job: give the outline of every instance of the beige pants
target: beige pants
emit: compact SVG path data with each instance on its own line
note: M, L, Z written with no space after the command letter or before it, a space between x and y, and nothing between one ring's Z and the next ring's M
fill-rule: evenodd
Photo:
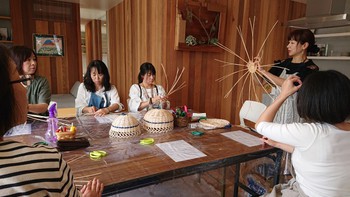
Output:
M265 197L299 197L307 197L307 196L301 189L299 185L293 177L288 183L284 184L279 184L275 186L271 192L271 193L262 195Z

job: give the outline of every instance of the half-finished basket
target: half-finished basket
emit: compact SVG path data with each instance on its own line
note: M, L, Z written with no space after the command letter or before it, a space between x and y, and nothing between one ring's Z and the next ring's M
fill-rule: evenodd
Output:
M111 128L109 132L109 136L113 138L126 138L133 137L137 136L141 134L141 128L139 123L136 118L135 118L131 115L130 115L123 113L117 117L112 123Z
M145 115L143 119L143 128L147 131L151 133L165 133L169 131L173 130L174 126L174 118L172 114L168 111L163 109L151 109L153 110L149 110Z

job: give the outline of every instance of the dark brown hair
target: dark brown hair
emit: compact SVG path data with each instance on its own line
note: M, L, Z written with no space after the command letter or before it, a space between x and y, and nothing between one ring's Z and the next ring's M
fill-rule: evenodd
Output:
M308 43L309 43L309 45L307 49L307 52L316 53L320 50L319 49L317 45L315 45L315 38L313 33L308 29L299 29L292 31L288 36L288 40L294 40L301 44Z
M138 82L141 83L143 82L143 78L142 77L146 74L151 73L152 75L156 75L156 71L154 66L150 63L148 62L144 62L146 63L141 64L140 69L138 76Z
M34 50L25 46L13 46L10 51L12 59L13 59L16 65L17 70L21 76L22 75L24 74L23 71L22 67L23 63L24 62L29 58L30 58L33 53L35 57L36 60L37 58L37 56L36 53L33 51Z
M327 71L321 71L315 72L311 74L306 77L301 88L299 89L297 97L297 110L300 116L309 122L316 122L334 124L343 122L350 118L350 79L342 73L332 70Z
M10 61L11 61L9 52L7 48L1 44L0 45L0 85L1 89L0 94L0 136L2 136L13 126L14 126L15 119L14 96L13 88L10 81Z
M95 60L91 61L87 68L83 81L85 86L87 90L91 92L95 92L96 90L95 84L94 83L91 77L91 69L95 67L97 70L99 74L103 74L104 75L103 80L103 85L105 89L105 91L109 91L111 89L110 78L110 77L107 66L105 65L103 61L99 60Z

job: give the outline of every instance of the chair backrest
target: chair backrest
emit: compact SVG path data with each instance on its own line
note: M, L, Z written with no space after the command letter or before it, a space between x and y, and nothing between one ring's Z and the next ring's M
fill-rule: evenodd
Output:
M267 106L262 103L254 101L248 100L246 100L243 104L239 113L240 119L240 125L244 127L246 127L245 122L244 124L244 119L248 120L252 122L256 122L262 113L266 108L266 107Z

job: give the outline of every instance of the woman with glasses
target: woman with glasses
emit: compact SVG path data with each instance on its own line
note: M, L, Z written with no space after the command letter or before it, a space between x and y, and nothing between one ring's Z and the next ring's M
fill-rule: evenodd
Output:
M156 85L155 82L156 76L156 72L155 68L151 63L145 62L140 66L140 70L138 76L138 84L133 84L129 91L129 99L128 103L129 111L134 112L145 110L160 104L160 101L164 101L166 93L164 89L161 85Z
M90 181L85 185L79 191L73 182L74 178L69 167L66 162L62 159L62 155L54 148L41 145L29 146L25 144L3 138L4 133L11 128L17 125L22 124L27 120L27 108L28 104L25 96L26 90L21 84L20 77L6 47L0 44L0 84L1 88L0 95L0 156L1 160L0 175L0 195L3 196L92 196L101 196L103 189L103 185L97 178Z
M26 80L26 81L21 82L24 87L26 87L27 91L28 107L28 112L38 114L47 115L47 111L50 101L51 97L51 93L49 84L48 80L44 77L36 74L37 70L37 56L33 50L25 46L15 46L11 48L11 56L14 61L16 65L17 70L21 78ZM31 79L27 81L26 79Z
M84 76L84 82L79 86L77 94L77 98L75 100L75 105L77 112L78 117L83 114L92 114L96 116L103 116L111 112L119 111L123 110L123 106L120 102L120 98L117 90L115 86L110 83L110 77L107 66L100 60L93 60L88 66L86 72Z

